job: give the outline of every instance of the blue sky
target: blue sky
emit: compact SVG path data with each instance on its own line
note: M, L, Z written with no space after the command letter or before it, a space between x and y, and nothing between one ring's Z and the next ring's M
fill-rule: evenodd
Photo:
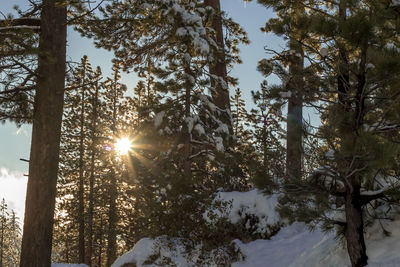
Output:
M243 0L221 0L222 9L245 29L251 42L250 45L241 47L241 56L243 64L236 66L230 74L235 77L239 78L239 87L243 90L243 95L246 101L250 103L250 91L258 89L263 77L256 70L257 62L265 56L264 46L276 49L285 45L281 40L270 34L264 34L259 30L274 13L254 2L250 3L244 3ZM11 123L0 125L0 167L3 171L0 175L0 183L5 181L14 175L19 177L19 186L14 186L16 199L11 201L18 202L25 193L25 187L23 182L27 179L22 177L22 173L28 173L28 164L19 160L21 158L29 159L30 146L31 128L28 124L19 129ZM93 47L91 40L85 39L71 29L68 29L68 36L67 59L75 61L79 61L84 54L88 55L90 61L93 66L101 66L104 75L108 75L111 68L112 53L101 49L97 49ZM18 5L22 7L29 1L25 0L0 0L0 11L4 14L12 12L12 5ZM128 87L130 91L136 83L135 74L123 75L123 81ZM13 194L9 195L11 189L0 186L0 198L5 197L10 198ZM22 217L21 211L19 210L20 216Z

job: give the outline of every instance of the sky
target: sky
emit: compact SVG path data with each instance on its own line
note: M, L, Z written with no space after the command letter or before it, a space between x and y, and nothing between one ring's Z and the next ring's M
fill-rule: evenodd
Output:
M284 46L284 42L278 38L270 34L261 33L260 29L273 14L271 10L268 10L254 1L250 3L246 3L241 0L221 0L221 6L224 11L244 28L251 43L246 46L241 46L241 56L243 64L234 67L230 75L239 78L239 86L242 90L246 102L251 102L250 91L259 89L259 86L263 79L262 75L256 70L257 62L266 56L264 49L265 46L278 50ZM20 129L11 123L7 123L0 126L0 199L4 197L11 207L16 209L17 215L22 219L27 177L22 175L28 173L28 163L18 160L21 158L28 159L30 150L31 125L23 125ZM69 28L67 42L67 60L79 61L82 56L86 54L93 67L100 66L104 75L109 75L112 65L111 61L113 57L112 53L102 49L97 49L92 45L92 41L81 37L80 35ZM12 6L17 5L23 7L29 1L25 0L0 0L0 16L12 12ZM126 84L130 91L136 84L136 78L134 74L124 74L121 82Z

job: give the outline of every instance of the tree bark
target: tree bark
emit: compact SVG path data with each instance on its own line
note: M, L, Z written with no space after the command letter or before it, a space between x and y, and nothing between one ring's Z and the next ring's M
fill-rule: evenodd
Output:
M192 161L190 157L192 155L191 134L187 126L187 121L185 120L185 126L183 127L184 131L186 131L184 134L184 173L186 178L190 178L192 175L191 169ZM193 84L189 78L185 81L185 119L188 119L190 117L191 113L191 93L193 86ZM186 77L191 77L194 75L193 74L190 68L190 64L189 63L186 67L185 65L185 71Z
M229 88L227 80L227 68L225 50L223 28L221 13L221 9L220 0L204 0L205 5L213 8L215 12L212 21L212 27L215 32L215 36L212 36L218 47L218 48L214 56L215 60L212 64L209 65L209 70L210 74L221 78L217 80L211 78L211 85L212 89L211 94L215 105L220 109L227 112L222 113L220 120L228 126L229 134L227 141L227 145L228 147L232 146L233 142L232 138L234 134L231 115L231 110Z
M359 267L366 266L368 257L367 258L363 229L363 223L362 206L360 194L360 185L356 184L351 188L346 189L345 205L346 221L347 222L345 231L345 235L347 243L347 248L351 263L353 267Z
M111 266L112 264L116 259L116 234L117 218L116 201L117 195L116 174L114 170L114 166L112 166L110 177L110 190L109 217L108 237L107 256L107 266Z
M344 44L339 41L338 40L337 44L339 52L339 62L337 79L338 87L338 99L340 104L341 104L344 111L348 112L350 108L350 96L349 98L350 90L350 83L349 64L348 53L345 48ZM344 21L346 20L346 8L342 1L339 4L339 18Z
M215 64L209 66L210 74L215 75L223 79L225 83L217 82L212 82L213 87L215 87L215 90L212 95L216 106L223 110L230 110L230 106L229 89L227 83L227 70L225 56L224 40L221 13L220 0L205 0L204 4L213 8L215 12L212 21L212 27L215 32L214 40L218 46L218 50L215 57Z
M98 102L99 86L96 81L95 88L95 95L93 101L93 106L92 127L91 142L92 140L91 149L91 162L90 167L89 190L89 200L88 223L88 232L87 236L88 244L86 254L86 258L85 263L90 266L92 265L93 247L93 228L94 206L94 194L95 172L95 163L96 149L97 141L96 143L97 124L98 114L97 110L98 106Z
M79 179L78 200L79 204L78 205L78 222L79 226L78 231L78 247L79 263L83 263L85 259L85 232L84 209L84 155L85 151L84 147L85 131L85 89L84 82L85 84L86 61L84 63L83 70L81 98L80 130L80 136L79 159Z
M287 135L286 166L286 174L288 179L300 179L302 175L303 144L303 133L302 126L303 128L302 114L303 98L302 94L304 89L303 73L304 59L304 54L301 43L296 39L300 37L294 32L292 32L290 38L289 45L291 51L295 51L289 68L290 76L290 81L288 82L287 89L291 94L288 100L287 129ZM295 20L297 15L302 13L304 10L303 6L294 4L292 13Z
M99 241L98 247L99 251L98 252L98 266L102 266L102 261L103 261L102 257L103 253L103 234L101 230L103 229L104 223L103 225L103 221L101 218L100 221L101 219L100 224Z
M32 141L29 166L29 176L27 188L26 203L21 254L21 267L50 267L51 261L52 235L54 215L58 166L62 116L63 112L66 52L66 6L56 0L43 0L41 15L41 31L39 45L38 73L33 120Z
M110 176L109 203L109 219L108 236L107 259L107 266L111 266L111 265L116 259L116 229L118 220L117 219L116 198L117 200L117 179L115 169L116 165L112 157L111 162L112 163ZM115 137L117 133L116 129L116 125L118 108L117 104L118 98L117 87L118 75L116 69L114 73L113 100L112 115L113 121L112 128L113 136ZM116 155L111 155L113 157Z
M6 221L5 206L4 197L2 203L1 208L2 208L1 213L2 211L1 218L1 228L0 245L0 267L3 267L3 263L4 245L4 236Z

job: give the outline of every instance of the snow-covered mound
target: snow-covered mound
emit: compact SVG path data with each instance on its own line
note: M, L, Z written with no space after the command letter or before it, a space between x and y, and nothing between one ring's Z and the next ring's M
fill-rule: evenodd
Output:
M89 267L88 265L84 264L76 264L60 263L54 263L50 266L53 267Z
M231 192L219 192L215 199L216 201L231 202L231 206L228 210L228 217L230 221L234 224L238 222L243 218L243 214L251 214L255 215L261 219L260 224L265 225L272 225L280 222L280 216L275 210L278 203L277 195L266 196L260 190L255 189L247 192L239 192L235 191ZM221 213L219 216L223 216Z
M279 215L275 210L278 204L278 199L277 195L268 196L256 189L246 192L219 192L214 199L214 205L216 205L217 207L204 214L205 220L212 223L213 220L217 220L221 218L226 218L231 223L236 225L240 224L253 234L260 234L262 238L269 237L281 225L281 219ZM218 205L216 203L226 203L229 205L224 209L218 209Z
M238 240L234 241L240 247L242 252L246 257L245 261L233 263L233 267L260 267L267 266L272 267L301 266L326 267L351 266L347 251L342 242L336 239L334 233L324 234L318 229L312 232L308 231L307 227L301 223L295 223L280 230L277 235L273 236L270 240L258 240L245 244ZM400 266L400 255L398 252L400 248L400 220L396 220L398 221L382 223L385 229L392 234L389 236L385 236L379 223L368 229L366 236L366 242L369 267L376 267L380 266L391 267Z
M337 239L334 232L324 233L318 228L311 232L304 223L295 223L285 227L275 209L278 204L277 195L266 196L256 189L248 192L219 192L214 202L215 206L208 212L204 214L205 220L211 223L219 218L227 219L231 223L240 227L249 227L250 232L271 234L270 239L259 239L249 242L237 239L233 241L244 256L244 260L233 263L233 267L285 267L289 266L296 267L302 266L325 267L350 266L349 258L344 243ZM194 267L196 260L199 256L198 251L187 252L179 239L170 239L173 246L159 246L164 237L154 239L146 238L142 239L129 251L116 260L112 267L120 267L127 263L135 263L137 267L144 266L163 266ZM369 266L383 266L387 267L400 266L400 217L394 221L381 221L368 228L365 234ZM229 203L225 208L219 209L219 203ZM149 261L149 256L153 261L154 265L146 265ZM162 264L163 259L168 259L168 264ZM209 258L216 258L212 251ZM270 229L275 229L280 231L271 233ZM391 234L389 236L384 234L385 230ZM217 266L210 263L204 266ZM277 229L272 227L278 225Z
M267 196L258 190L252 190L247 192L219 192L217 193L212 206L203 216L206 222L212 225L222 219L226 220L239 229L242 234L248 236L268 237L276 232L282 224L279 214L275 210L278 203L277 195ZM143 238L128 252L115 261L112 267L120 267L126 263L135 263L140 267L150 258L156 258L156 263L162 266L162 259L168 259L178 266L186 267L191 266L197 266L196 262L201 253L201 247L193 251L188 254L180 239L174 238L169 239L170 246L166 247L160 246L164 237L160 237L155 239ZM224 251L216 249L210 253L209 258L214 262L208 262L205 266L213 266L218 259L223 257ZM150 257L156 255L158 257Z
M117 259L110 267L120 267L128 263L135 263L137 267L142 266L161 266L159 265L147 265L143 264L149 259L149 257L155 254L155 249L158 239L142 238L144 239L139 240L132 249ZM172 250L166 247L160 249L159 254L159 259L168 258L179 267L192 266L184 256L184 251L183 247L177 246L176 250Z

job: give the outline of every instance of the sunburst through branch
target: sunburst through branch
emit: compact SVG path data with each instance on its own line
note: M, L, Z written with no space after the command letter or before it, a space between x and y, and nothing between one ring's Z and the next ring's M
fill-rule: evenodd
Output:
M125 155L129 153L130 152L132 147L132 143L130 139L126 137L124 137L116 140L114 147L115 147L115 151L120 155Z

